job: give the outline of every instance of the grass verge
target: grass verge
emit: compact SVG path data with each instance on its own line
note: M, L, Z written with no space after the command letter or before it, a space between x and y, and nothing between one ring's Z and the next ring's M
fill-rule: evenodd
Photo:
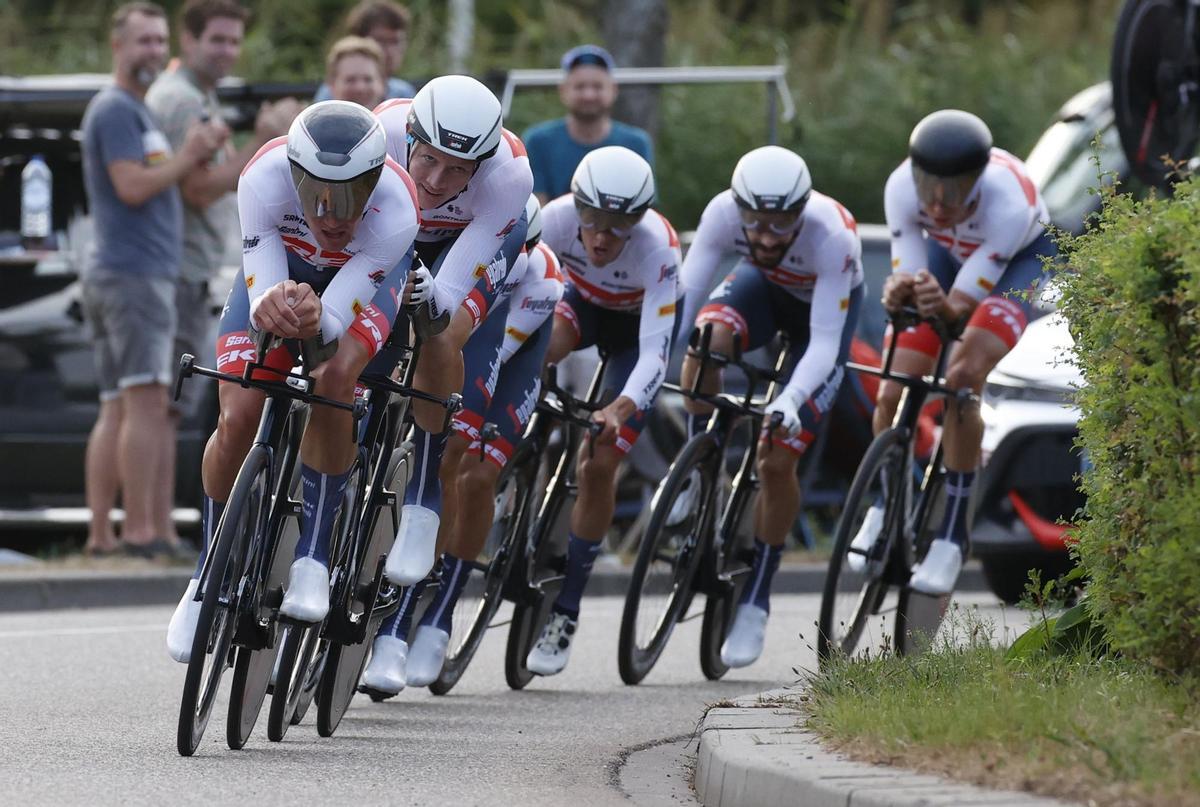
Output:
M902 766L1000 788L1024 790L1100 805L1200 805L1200 678L1169 679L1125 660L1061 657L1011 663L977 625L964 636L947 639L926 654L906 657L887 655L836 662L810 677L809 726L852 757Z

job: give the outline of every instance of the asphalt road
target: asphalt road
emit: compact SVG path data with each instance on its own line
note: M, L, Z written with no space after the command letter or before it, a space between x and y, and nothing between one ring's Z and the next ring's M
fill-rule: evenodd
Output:
M224 745L224 702L219 702L198 755L187 760L176 755L174 734L184 668L168 659L163 643L170 607L33 612L0 616L0 802L12 804L249 804L262 805L359 804L603 805L636 804L679 804L683 772L677 750L650 749L656 742L691 734L708 703L793 682L796 668L813 666L814 653L800 633L812 635L819 596L775 596L764 655L756 664L716 682L704 681L697 659L700 619L681 624L657 667L639 687L627 687L619 680L615 657L621 599L587 599L571 665L558 677L534 680L523 692L508 691L501 672L505 627L487 636L471 669L449 696L433 697L427 690L409 691L381 705L358 696L333 739L318 738L310 716L278 745L266 741L264 713L245 751L232 752ZM988 595L966 595L961 602L975 605L1001 629L1025 624L1025 614L1001 610ZM655 765L662 771L662 790L653 787Z

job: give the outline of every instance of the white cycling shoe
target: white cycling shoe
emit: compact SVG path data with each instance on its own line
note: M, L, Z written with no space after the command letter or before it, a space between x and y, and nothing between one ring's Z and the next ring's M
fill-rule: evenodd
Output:
M407 676L407 684L413 686L427 686L435 681L440 676L444 663L450 634L433 625L422 625L417 628L416 634L408 655Z
M436 541L440 520L438 513L419 505L406 504L402 507L400 524L395 540L387 556L385 567L385 577L396 586L410 586L426 578L434 565Z
M313 558L303 557L294 561L290 569L288 585L279 610L281 616L303 623L318 623L325 619L329 609L330 585L329 572L325 566Z
M951 540L937 539L932 542L924 559L913 571L909 585L912 590L931 596L943 596L953 591L964 562L963 550Z
M191 579L171 618L167 631L167 646L169 654L176 662L189 663L198 618L202 603L194 599L198 586L198 579Z
M563 614L552 613L539 638L528 655L526 661L526 668L532 673L543 676L555 675L564 669L569 659L572 639L577 629L578 622Z
M759 658L763 649L768 612L752 603L738 605L733 623L721 650L721 660L727 667L736 668L748 666Z
M370 661L363 673L362 682L364 687L389 695L396 695L407 686L407 666L408 644L403 640L387 634L375 637Z
M694 512L702 484L699 471L694 469L686 479L683 486L675 500L665 522L667 526L675 526L683 522Z
M847 553L845 560L849 570L856 572L861 572L865 569L867 559L866 555L872 548L882 529L885 512L884 504L872 504L866 514L863 522L851 543L850 548L857 551Z

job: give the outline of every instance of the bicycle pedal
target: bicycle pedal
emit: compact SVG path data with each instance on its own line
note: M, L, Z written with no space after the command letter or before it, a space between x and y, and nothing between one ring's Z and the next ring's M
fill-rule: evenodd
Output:
M399 693L390 693L379 690L363 685L359 685L355 690L362 694L366 694L373 702L378 703L385 701L395 696Z

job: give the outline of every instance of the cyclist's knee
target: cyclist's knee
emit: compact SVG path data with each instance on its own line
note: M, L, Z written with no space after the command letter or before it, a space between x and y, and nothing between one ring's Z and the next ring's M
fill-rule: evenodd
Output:
M462 502L463 506L471 507L471 502L490 497L493 495L500 470L494 463L485 459L481 461L478 455L471 454L466 456L459 477L460 491L470 500Z
M988 374L992 368L986 357L980 357L970 354L958 356L951 362L946 375L947 386L956 390L970 389L977 392L981 390Z
M262 408L250 399L242 397L227 401L223 401L218 419L217 430L217 439L225 450L240 450L246 447L253 441L258 425Z
M795 477L799 456L781 445L777 444L769 449L763 444L757 458L757 470L763 485L773 487L780 484L785 484Z
M313 374L316 380L317 391L326 396L344 399L352 396L358 378L366 364L367 352L364 346L354 338L348 338L345 342L331 358L319 366Z
M877 408L889 413L894 413L899 404L899 402L903 389L901 385L889 381L885 381L880 384L877 395L876 402Z

